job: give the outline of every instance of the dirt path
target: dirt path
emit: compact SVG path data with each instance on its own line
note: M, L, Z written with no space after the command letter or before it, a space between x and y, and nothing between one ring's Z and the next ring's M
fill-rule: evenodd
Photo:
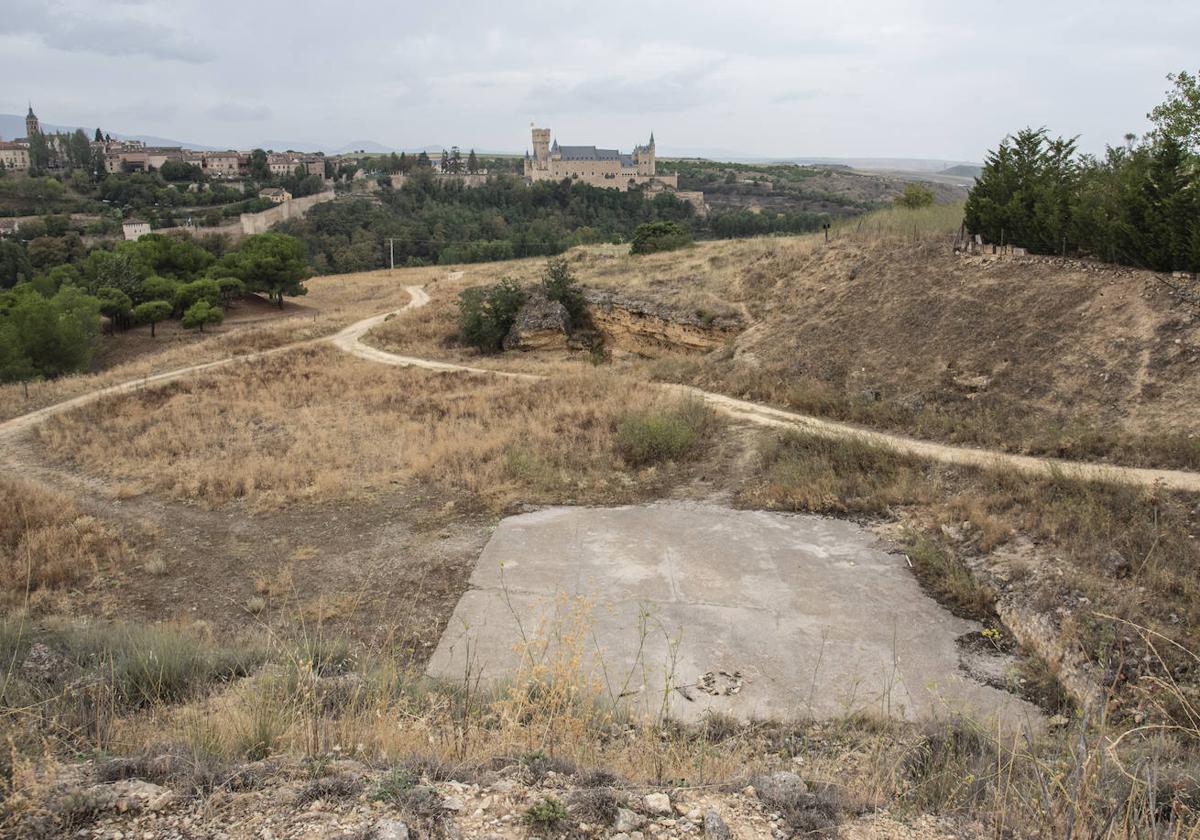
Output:
M901 435L870 430L847 424L766 406L689 386L668 384L661 387L699 399L731 418L759 426L797 430L829 438L853 439L901 453L946 464L997 469L1010 469L1030 475L1060 474L1074 479L1151 487L1156 485L1173 490L1200 492L1200 473L1178 470L1138 468L1010 454L992 450L935 443ZM393 354L362 343L360 338L387 316L378 316L346 329L334 339L338 347L366 360L393 365L418 367L430 370L482 373L534 381L545 378L538 375L494 370ZM419 307L428 302L428 296L419 290L409 287L422 295Z
M833 439L856 439L872 445L942 463L975 467L1010 469L1029 475L1061 474L1074 479L1200 492L1200 473L1178 470L1137 468L1018 455L991 450L934 443L900 435L864 429L852 425L787 411L687 386L667 384L661 387L701 400L731 418L759 426L797 430ZM362 337L389 317L428 304L430 298L421 286L406 286L412 301L400 310L379 314L350 325L331 337L304 341L264 351L182 368L101 389L0 423L0 440L30 429L49 417L112 394L124 393L239 362L247 362L327 340L343 351L372 362L447 372L470 372L534 381L546 378L535 374L508 372L394 354L363 344Z

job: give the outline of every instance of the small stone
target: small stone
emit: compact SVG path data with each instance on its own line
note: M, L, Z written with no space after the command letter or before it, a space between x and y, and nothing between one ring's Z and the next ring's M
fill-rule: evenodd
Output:
M671 804L669 796L663 793L652 793L646 795L643 800L643 806L647 812L658 815L669 814L672 812Z
M460 811L464 809L464 804L462 800L456 797L446 797L442 803L443 810L456 811Z
M779 802L784 802L801 794L807 793L807 786L797 774L789 771L779 771L771 774L759 776L754 779L754 786L759 799L769 804Z
M733 834L724 820L714 808L710 807L704 813L703 821L704 837L708 840L733 840Z
M384 819L376 822L372 836L377 840L409 840L410 834L407 824L401 821L392 819Z
M614 830L618 833L629 833L639 828L645 823L645 819L640 815L626 808L618 808L617 815L614 825Z

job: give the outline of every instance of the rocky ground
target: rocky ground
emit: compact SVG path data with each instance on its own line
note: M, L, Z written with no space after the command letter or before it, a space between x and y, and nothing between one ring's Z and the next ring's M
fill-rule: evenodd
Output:
M834 791L811 786L788 770L751 778L728 789L642 789L630 787L608 773L568 774L550 768L555 762L519 762L470 775L470 781L440 780L437 768L422 774L402 769L378 770L351 760L335 759L317 764L285 766L269 760L243 766L204 796L186 791L196 780L156 783L137 778L101 781L135 768L127 761L80 765L47 786L43 809L30 809L12 837L66 836L128 840L136 838L217 838L403 840L410 838L612 838L618 840L686 838L783 840L790 837L831 836L869 840L891 838L930 840L982 836L982 826L927 815L908 822L881 811L847 817ZM151 777L179 759L162 755L137 768Z

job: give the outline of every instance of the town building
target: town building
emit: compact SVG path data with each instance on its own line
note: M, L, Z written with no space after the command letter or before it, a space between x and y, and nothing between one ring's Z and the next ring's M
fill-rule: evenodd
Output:
M151 232L150 224L143 220L135 218L131 218L123 221L123 233L126 240L135 241Z
M236 150L222 151L202 152L202 164L204 171L208 174L224 178L238 177L241 167L241 155Z
M292 196L287 190L277 187L264 188L259 190L258 195L261 198L265 198L270 200L274 203L279 204L292 200Z
M28 148L22 144L14 142L0 142L0 168L11 170L28 170L30 165Z
M614 149L601 149L594 146L567 146L551 141L551 129L532 127L533 153L525 152L524 176L529 182L572 180L598 187L625 190L657 183L663 187L673 189L677 187L677 175L657 175L656 170L654 137L652 132L648 144L634 147L632 153L624 154Z

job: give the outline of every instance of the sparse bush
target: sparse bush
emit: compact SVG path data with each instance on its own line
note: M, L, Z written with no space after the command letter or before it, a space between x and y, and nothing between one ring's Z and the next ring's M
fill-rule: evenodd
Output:
M552 258L547 261L541 284L542 291L547 299L558 302L566 309L572 324L579 324L585 313L586 301L567 260L562 258Z
M908 183L901 195L894 199L894 204L899 207L911 209L915 209L929 206L933 204L935 200L934 192L919 183Z
M464 343L486 353L498 352L527 296L525 290L513 280L505 278L491 287L475 287L467 289L460 293L458 302L459 314L459 335Z
M419 778L406 767L398 766L392 768L376 785L369 795L372 800L397 804L402 804L407 796L417 786Z
M972 574L955 556L929 537L921 534L913 534L906 546L914 570L923 587L954 614L971 619L989 619L993 614L991 599L975 580Z
M679 460L693 454L713 422L711 411L699 400L686 400L675 405L628 413L617 422L615 447L630 465L644 466L667 461Z
M526 824L536 829L546 831L552 831L560 827L570 816L566 808L561 801L552 796L546 796L528 808L523 815L523 819Z
M616 819L624 800L621 794L610 787L590 787L574 791L568 798L570 816L574 819L594 825L606 826L612 824Z
M633 236L630 252L634 254L647 254L678 249L692 244L692 234L684 227L676 222L666 221L657 221L639 225Z

